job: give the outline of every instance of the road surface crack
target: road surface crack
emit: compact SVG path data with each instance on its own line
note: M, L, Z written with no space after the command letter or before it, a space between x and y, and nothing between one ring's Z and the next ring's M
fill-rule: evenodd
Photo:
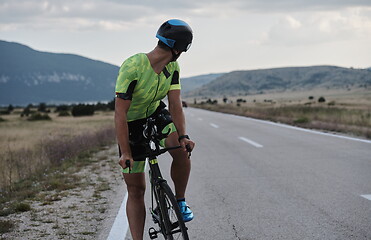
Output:
M235 239L241 240L241 239L238 235L238 230L237 232L236 225L231 223L233 222L231 221L232 217L229 213L226 217L227 222L232 228L234 235L237 238ZM219 197L221 200L221 201L224 205L228 205L228 204L224 195L215 190L215 192L217 192Z
M234 233L235 237L239 240L241 240L241 239L238 235L238 233L236 229L236 227L233 223L232 226Z

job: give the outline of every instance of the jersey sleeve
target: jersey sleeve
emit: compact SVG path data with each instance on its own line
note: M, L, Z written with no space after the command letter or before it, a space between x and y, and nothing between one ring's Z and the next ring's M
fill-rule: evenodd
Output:
M177 62L175 62L175 69L171 77L172 77L171 82L170 88L169 91L172 90L180 90L181 88L180 80L180 76L179 74L180 70L179 66Z
M118 76L116 81L115 94L117 98L121 98L125 100L132 100L133 93L138 80L137 75L137 65L132 57L128 59L124 62L120 68Z

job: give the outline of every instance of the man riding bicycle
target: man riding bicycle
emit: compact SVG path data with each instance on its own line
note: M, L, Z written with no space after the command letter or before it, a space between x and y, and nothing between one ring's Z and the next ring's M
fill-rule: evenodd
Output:
M127 213L131 233L134 240L143 238L145 219L144 195L145 191L145 176L144 171L145 159L132 160L135 156L143 154L145 150L142 134L144 125L148 117L153 117L156 121L157 129L168 136L162 142L163 146L174 147L180 144L182 148L170 151L172 157L171 176L175 186L175 194L185 222L193 220L193 214L185 201L185 193L190 173L191 165L186 146L192 151L195 144L186 134L185 117L183 112L180 91L179 66L176 61L182 53L188 50L192 42L193 34L189 25L181 20L173 19L165 22L159 28L156 36L159 40L157 46L149 53L139 53L126 59L120 69L116 84L115 119L116 132L120 155L119 163L123 170L124 179L128 190ZM161 101L168 96L169 109L165 109L166 105ZM130 173L126 164L126 160L130 161Z

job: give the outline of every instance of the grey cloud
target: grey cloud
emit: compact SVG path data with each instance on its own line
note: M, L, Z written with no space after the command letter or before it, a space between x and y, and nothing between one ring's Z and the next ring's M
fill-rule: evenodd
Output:
M312 11L334 9L356 6L371 6L371 1L367 0L314 0L310 1L304 0L267 0L263 1L259 0L205 0L201 1L197 0L182 1L166 0L159 0L155 1L151 0L97 0L93 1L79 0L63 0L65 1L53 0L42 1L36 0L3 0L0 4L0 18L1 22L0 29L6 29L5 25L9 24L16 28L41 28L48 27L48 23L54 27L69 28L68 24L77 24L69 27L87 29L97 27L112 26L128 25L143 22L149 24L154 22L149 19L162 19L167 16L173 16L190 17L194 16L201 17L233 17L235 12L258 12L263 14L271 12L304 11Z
M339 12L330 12L311 14L313 13L308 13L299 16L291 15L286 15L281 17L280 21L273 25L262 40L261 43L270 45L274 44L291 46L296 45L307 45L318 44L326 42L334 42L369 38L371 31L371 9L366 10L360 10L354 11L350 10L346 10Z
M256 12L280 12L303 11L313 11L332 10L336 10L345 8L350 7L362 7L371 6L371 1L367 0L351 0L353 1L345 0L310 0L312 1L304 0L263 0L265 1L257 0L249 0L245 1L241 0L242 1L234 1L228 2L239 8L240 10Z

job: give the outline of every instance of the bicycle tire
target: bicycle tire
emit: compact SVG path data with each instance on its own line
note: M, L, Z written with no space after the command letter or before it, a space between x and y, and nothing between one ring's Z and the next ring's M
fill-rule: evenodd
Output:
M171 189L166 182L162 182L164 183L160 183L159 196L159 205L162 217L163 224L166 228L162 232L165 238L169 240L189 240L187 229L185 225L184 221L177 202L173 193Z

